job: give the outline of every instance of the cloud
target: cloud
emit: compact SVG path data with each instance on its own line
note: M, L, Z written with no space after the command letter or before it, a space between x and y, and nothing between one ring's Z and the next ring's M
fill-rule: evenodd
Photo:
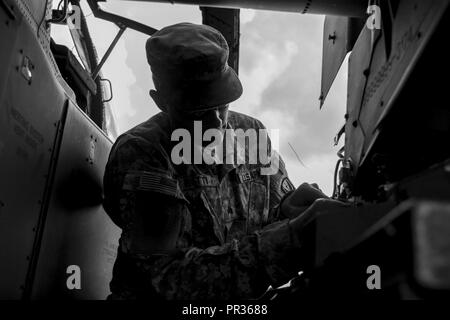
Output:
M249 9L241 9L240 12L240 21L241 25L243 25L250 22L254 19L256 13L255 10Z
M297 53L298 49L295 43L291 41L287 41L283 43L282 47L272 44L268 44L262 48L257 43L259 39L256 37L255 41L244 46L243 50L247 49L254 50L256 49L260 51L260 55L255 59L253 61L254 65L250 66L244 62L242 63L248 67L241 69L240 78L244 87L244 92L242 97L236 104L245 107L247 113L254 113L256 112L255 108L261 106L264 91L268 89L272 82L284 72L290 64L293 56Z
M240 111L254 116L259 119L270 129L279 129L279 151L286 163L292 180L297 185L304 181L318 182L327 193L331 195L334 169L337 158L336 153L338 148L333 146L333 138L344 121L346 90L346 65L341 71L327 99L323 109L319 110L319 98L321 80L323 16L305 16L289 13L278 13L261 11L256 13L252 20L241 27L241 46L240 75L244 88L244 95L236 104Z
M288 166L294 168L294 178L297 171L315 172L319 175L327 171L322 167L333 163L328 159L335 159L335 151L331 147L331 142L335 132L333 125L336 119L336 113L324 113L319 111L318 99L320 88L322 35L323 17L317 16L307 17L289 13L257 12L251 21L241 27L241 34L240 77L244 87L244 94L235 104L236 110L255 116L263 122L268 129L279 129L279 145L281 154ZM303 163L307 164L307 168L303 167ZM322 183L327 179L321 178ZM318 166L317 161L323 166Z
M320 155L315 155L311 157L307 168L293 160L289 159L285 161L289 177L295 186L298 187L302 182L317 183L321 189L326 195L331 196L333 189L334 168L335 168L337 158L332 154L324 154Z

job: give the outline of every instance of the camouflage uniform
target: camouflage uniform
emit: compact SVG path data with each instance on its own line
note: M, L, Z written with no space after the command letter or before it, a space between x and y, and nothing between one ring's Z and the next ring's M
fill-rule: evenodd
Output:
M294 190L281 159L278 172L272 175L260 175L261 164L227 165L201 165L173 164L170 157L174 143L171 139L172 128L167 114L159 113L147 121L137 126L118 138L112 149L104 177L105 195L105 209L114 222L122 228L118 257L114 267L110 298L119 299L149 298L178 299L246 299L255 298L263 294L269 285L275 286L283 284L295 275L300 265L300 245L290 231L288 221L280 214L279 205L282 198ZM265 129L258 120L242 114L229 111L228 126L235 129ZM176 242L168 245L171 251L151 254L146 253L146 246L150 246L167 232L175 233Z

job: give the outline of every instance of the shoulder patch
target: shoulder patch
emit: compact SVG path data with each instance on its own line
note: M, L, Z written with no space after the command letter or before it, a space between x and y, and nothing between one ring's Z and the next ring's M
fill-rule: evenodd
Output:
M288 177L284 177L281 183L281 190L285 193L289 192L290 191L295 190L295 188L291 181L290 181Z
M155 192L172 196L176 198L185 200L184 196L183 196L177 180L167 175L160 172L152 171L129 171L125 176L123 185L122 189L132 191L148 191Z

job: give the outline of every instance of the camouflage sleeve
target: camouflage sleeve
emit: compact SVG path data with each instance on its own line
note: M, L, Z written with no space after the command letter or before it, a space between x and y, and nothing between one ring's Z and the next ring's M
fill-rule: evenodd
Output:
M133 173L140 171L155 171L164 174L170 171L169 165L161 150L159 150L157 145L149 147L149 143L140 138L130 138L122 136L118 138L111 151L106 167L103 181L104 189L104 200L103 205L107 213L116 224L123 229L124 226L129 218L126 214L124 208L123 198L126 191L122 190L124 182L131 183Z
M197 299L204 300L252 299L260 297L270 285L278 286L288 281L300 270L301 247L292 236L287 221L281 221L270 225L254 234L246 236L239 240L235 239L221 246L214 246L203 249L195 247L181 249L173 254L154 256L139 261L140 271L146 274L157 294L165 299L186 300Z
M281 209L281 204L285 198L295 191L295 187L289 178L286 170L284 162L279 155L279 168L277 172L269 177L270 181L270 191L269 210L269 214L268 223L281 220L287 218L287 217L282 214Z

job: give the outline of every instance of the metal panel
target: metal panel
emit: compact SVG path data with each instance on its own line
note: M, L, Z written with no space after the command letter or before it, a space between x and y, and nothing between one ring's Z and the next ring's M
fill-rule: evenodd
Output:
M347 299L369 298L396 299L448 299L450 286L449 236L450 232L450 203L411 201L405 201L394 208L365 232L358 243L349 249L331 256L325 263L323 267L312 270L305 270L304 275L306 279L298 281L297 290L291 290L304 298L333 298L337 296ZM368 290L367 281L370 274L368 270L369 265L381 269L380 286L381 290ZM365 210L364 204L359 210Z
M395 100L402 90L404 85L434 30L442 14L448 5L448 1L437 0L433 1L404 1L400 2L395 19L393 22L392 49L390 56L386 56L386 43L383 39L383 33L377 41L378 36L365 27L354 48L349 60L349 79L347 111L348 115L346 130L346 157L351 158L354 164L355 172L365 159L379 134L379 123L395 105Z
M295 12L306 14L317 14L334 15L358 17L364 17L367 4L367 0L281 0L197 0L137 0L139 1L171 3L174 4L186 4L212 7L229 8L244 8L264 10L269 10Z
M6 85L9 73L13 68L10 61L13 52L16 46L16 42L18 37L18 29L22 22L22 15L18 14L17 9L13 4L13 1L9 0L1 0L3 5L0 6L0 41L1 45L0 56L0 102L6 89Z
M360 124L358 120L359 112L359 108L364 90L364 85L365 79L364 70L368 67L370 59L371 33L367 28L364 28L359 37L349 57L348 68L347 111L346 117L345 140L345 154L346 160L351 160L352 163L355 164L354 169L356 169L360 158L360 154L362 151L362 147L364 140L364 133L362 132Z
M116 227L104 211L102 205L102 182L104 170L112 143L96 125L77 107L70 103L67 115L49 207L47 215L40 253L34 281L32 298L79 299L105 299L109 292L109 282L112 277L112 267L115 259L120 229ZM66 272L69 265L76 265L80 267L81 273L81 290L69 290L65 284L69 276Z
M239 47L240 25L240 10L232 9L201 7L203 24L211 26L215 28L221 32L224 36L229 46L229 54L228 63L238 74L239 68Z
M320 266L332 253L341 252L351 247L356 244L367 230L389 212L396 205L392 202L386 202L384 203L367 205L359 207L355 206L344 207L330 214L319 215L314 222L315 230L315 253L314 257L315 261L315 266Z
M22 2L26 7L30 14L33 18L36 23L39 23L44 17L44 15L46 11L46 5L50 4L51 6L52 1L38 0L17 0Z
M380 41L379 52L375 53L371 70L363 100L361 104L360 119L366 133L364 144L364 154L367 155L379 132L377 127L381 121L394 106L398 107L395 99L404 88L406 81L415 67L448 5L448 1L443 0L425 1L404 1L400 3L393 25L392 44L392 52L388 58L385 54L385 41ZM366 159L360 159L362 163Z
M0 220L0 298L13 299L22 297L26 277L32 253L36 230L40 213L42 209L44 191L47 180L56 132L56 126L60 118L65 98L64 93L52 72L52 68L47 56L36 38L36 33L30 24L22 23L17 29L10 32L17 32L15 45L11 35L1 39L2 47L9 51L9 59L1 62L8 77L6 82L1 82L3 93L0 104ZM16 11L18 19L21 13Z
M346 55L352 48L358 37L363 27L363 20L351 18L334 16L326 16L324 24L323 43L322 68L320 104L321 108Z
M408 198L418 199L422 200L444 201L450 202L450 160L436 165L420 173L410 177L398 183L392 191L393 195L399 199Z

